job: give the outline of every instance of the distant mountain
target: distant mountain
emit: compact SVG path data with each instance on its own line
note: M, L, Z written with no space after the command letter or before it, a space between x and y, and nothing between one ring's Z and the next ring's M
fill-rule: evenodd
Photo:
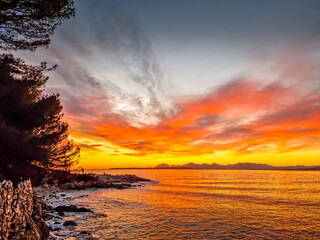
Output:
M215 164L217 163L209 164L201 164L189 163L182 165L173 165L163 164L165 163L156 166L155 169L228 169L249 170L320 170L320 166L301 166L303 165L293 166L277 167L266 164L262 164L252 163L247 162L245 163L241 163L225 165Z

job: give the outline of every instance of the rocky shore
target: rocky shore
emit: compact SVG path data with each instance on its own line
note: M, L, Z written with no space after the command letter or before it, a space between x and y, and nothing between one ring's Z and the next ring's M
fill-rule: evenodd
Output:
M85 214L96 214L92 211L84 206L77 206L70 204L70 199L78 197L84 197L83 192L103 188L111 188L122 189L140 185L140 182L151 181L132 175L107 175L85 174L73 174L60 171L56 171L47 175L43 180L41 185L32 189L30 180L22 181L15 189L10 181L3 181L0 186L0 224L0 239L8 240L13 239L39 240L46 239L95 239L87 232L74 232L73 227L77 225L75 219L80 216L81 218Z

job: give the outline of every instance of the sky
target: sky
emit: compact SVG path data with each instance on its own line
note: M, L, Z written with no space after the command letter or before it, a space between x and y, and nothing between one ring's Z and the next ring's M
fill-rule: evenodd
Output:
M293 0L272 1L252 0L239 1L233 0L200 0L170 0L156 1L152 0L94 1L77 0L75 4L76 17L63 23L55 32L48 49L39 49L34 52L17 52L21 56L34 65L46 60L51 65L58 64L58 69L48 73L50 77L45 90L50 93L59 93L64 109L64 120L69 123L70 136L81 148L81 159L78 166L92 169L118 167L152 167L160 163L183 164L188 162L230 164L241 162L268 163L275 166L296 165L319 165L320 149L320 0L297 1Z

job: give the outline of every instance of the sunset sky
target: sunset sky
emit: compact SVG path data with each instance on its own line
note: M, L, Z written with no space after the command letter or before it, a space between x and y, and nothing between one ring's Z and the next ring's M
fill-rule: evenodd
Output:
M49 73L50 78L46 86L48 93L59 93L64 109L64 120L69 123L71 136L81 147L81 159L78 166L91 169L117 167L152 167L160 163L183 164L188 162L230 164L240 162L266 163L274 166L295 165L320 165L320 0L278 1L248 0L244 1L212 0L172 0L152 1L148 0L92 1L78 0L75 5L76 17L63 23L56 31L48 49L39 49L33 53L20 51L19 55L35 65L45 60L51 65L58 64L57 70Z

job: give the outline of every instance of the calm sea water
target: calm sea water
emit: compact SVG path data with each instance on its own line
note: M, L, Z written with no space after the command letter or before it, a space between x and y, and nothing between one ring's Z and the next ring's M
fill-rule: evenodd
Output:
M133 174L154 180L154 182L144 184L140 187L121 190L110 189L91 191L88 196L74 199L73 203L87 206L98 214L93 216L87 215L78 222L77 230L89 231L97 239L320 239L320 172L312 171L265 171L221 170L98 170L90 172L96 173L125 174Z

